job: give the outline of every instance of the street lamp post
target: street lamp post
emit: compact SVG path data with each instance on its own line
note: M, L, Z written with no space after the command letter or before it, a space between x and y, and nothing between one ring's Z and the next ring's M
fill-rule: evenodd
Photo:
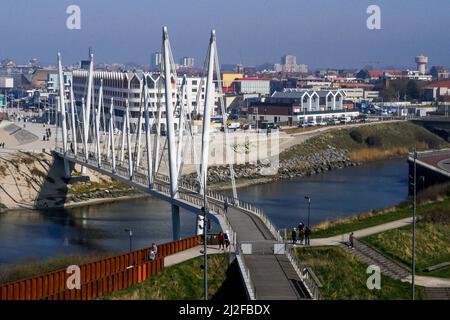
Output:
M416 178L417 170L416 169L417 152L415 148L414 153L414 167L413 188L413 225L412 246L412 300L415 300L415 252L416 232L416 194L417 190L416 185Z
M132 249L132 230L130 228L126 228L125 230L124 228L124 231L129 233L129 250L131 253Z
M305 198L308 202L308 218L307 222L308 220L307 225L309 229L310 226L310 212L311 198L309 196L305 196Z

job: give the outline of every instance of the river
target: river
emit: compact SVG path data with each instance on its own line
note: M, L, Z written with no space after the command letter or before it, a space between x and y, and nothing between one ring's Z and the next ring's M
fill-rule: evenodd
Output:
M129 247L129 238L125 228L131 228L133 232L132 243L133 249L150 246L153 241L158 243L171 241L171 221L170 206L161 200L150 198L145 198L67 209L57 209L42 211L13 211L0 214L0 265L32 261L70 254L106 254L127 251ZM405 160L396 159L333 171L309 177L305 177L240 188L237 193L242 200L253 202L264 210L278 228L282 228L297 225L300 221L307 222L308 204L304 198L307 194L311 199L311 224L339 217L343 217L375 209L391 206L407 198L408 168ZM191 236L195 231L195 215L181 210L181 229L182 237Z

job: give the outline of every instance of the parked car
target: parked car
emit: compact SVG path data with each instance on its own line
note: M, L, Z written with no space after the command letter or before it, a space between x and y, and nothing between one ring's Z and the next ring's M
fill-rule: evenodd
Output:
M314 120L310 120L310 122L309 120L307 124L309 125L307 126L316 126L317 124L318 123Z
M339 125L340 123L340 119L334 118L332 120L331 118L328 122L329 125Z
M308 127L308 123L302 122L300 122L298 126L298 127L303 128L304 128Z
M321 121L317 123L317 125L322 126L327 126L327 122L323 121Z

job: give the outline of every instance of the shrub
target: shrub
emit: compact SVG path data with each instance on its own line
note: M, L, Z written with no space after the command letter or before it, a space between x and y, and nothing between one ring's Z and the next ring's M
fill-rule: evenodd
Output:
M362 135L359 131L355 130L353 130L350 132L350 136L355 142L359 143L363 143L363 139Z
M371 135L366 138L366 142L369 147L382 147L382 140L380 136L375 136Z

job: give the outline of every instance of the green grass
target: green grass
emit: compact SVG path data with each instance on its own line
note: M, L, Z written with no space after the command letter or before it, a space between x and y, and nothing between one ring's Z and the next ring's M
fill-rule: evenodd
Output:
M102 178L100 182L86 181L88 182L77 182L69 185L68 194L72 194L77 195L86 193L87 194L98 191L107 190L118 190L123 191L130 190L130 187L123 183L117 180L112 179L109 181Z
M366 284L369 274L366 273L367 265L361 262L354 256L339 247L309 247L298 249L297 252L298 256L304 265L311 268L322 283L321 293L324 299L333 300L389 300L410 299L411 285L398 280L394 280L381 274L381 289L377 289L369 290ZM425 295L423 287L417 287L416 291L418 299L424 299Z
M203 299L203 271L200 267L203 263L203 257L198 257L163 269L160 273L142 283L131 286L128 288L105 295L99 298L102 300L199 300ZM228 256L225 254L209 255L208 264L208 294L211 299L219 292L227 277L228 261Z
M312 238L320 238L329 237L354 231L390 222L412 216L412 209L409 205L405 207L405 205L400 205L393 208L361 214L346 218L323 222L313 227L313 231ZM444 210L448 207L450 207L450 198L447 199L430 203L424 203L417 206L417 214L420 215L424 214L430 211L435 211Z
M292 147L284 151L280 154L280 160L290 159L302 156L307 156L314 152L318 152L331 148L344 149L350 152L362 151L372 149L385 150L390 150L401 149L403 152L412 151L415 146L420 150L423 149L438 149L450 146L446 141L430 132L424 128L409 122L397 122L395 123L382 123L329 131L315 137L310 138L303 143ZM367 141L369 137L374 138L381 143L371 146ZM362 142L359 142L352 138L356 133L362 137ZM399 155L397 151L391 155Z
M423 272L423 269L444 262L450 262L450 207L447 203L447 207L441 207L435 206L423 211L421 219L417 222L416 231L416 272L423 275L450 278L450 267L430 272ZM412 255L412 226L410 225L399 229L391 230L366 237L361 240L373 247L385 255L408 267L411 265Z

